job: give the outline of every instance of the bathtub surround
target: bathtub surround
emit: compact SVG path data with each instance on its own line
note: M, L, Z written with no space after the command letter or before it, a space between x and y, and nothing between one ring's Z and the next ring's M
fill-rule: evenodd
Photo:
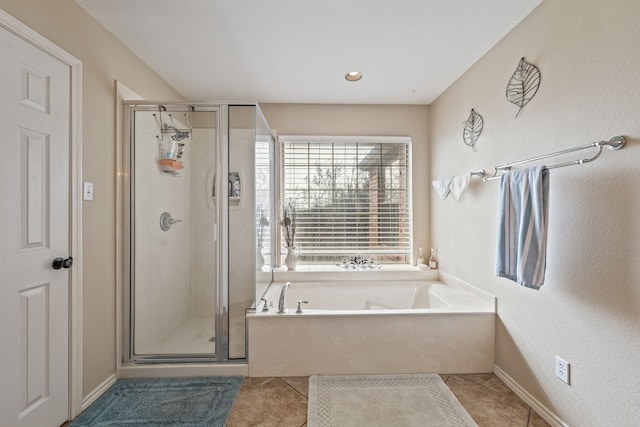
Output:
M495 276L495 249L498 223L499 183L474 180L458 203L442 203L433 191L431 217L432 244L439 248L442 270L496 295L498 302L496 336L496 371L505 374L526 393L528 403L538 402L569 426L627 425L640 417L638 371L640 348L639 312L640 254L639 191L640 84L639 77L640 4L635 0L602 1L546 0L431 105L431 154L429 162L434 178L478 169L610 138L614 135L625 135L629 143L621 153L605 153L594 163L550 170L552 186L549 196L547 263L544 286L537 292ZM517 108L504 98L505 85L517 61L524 56L543 70L545 77L534 99L514 118ZM485 128L476 154L460 143L459 118L473 106L482 112L489 126ZM571 363L571 385L567 385L555 377L555 355Z
M412 426L441 425L477 427L477 425L439 376L435 374L409 374L401 375L313 376L309 378L308 427L365 425L372 426Z
M244 377L190 377L188 378L153 379L134 379L120 380L70 425L74 427L87 427L101 425L114 425L125 426L129 425L191 427L224 426L244 381Z
M494 362L495 302L493 298L460 282L450 287L436 281L366 280L383 271L333 271L336 277L351 276L351 281L330 281L330 272L315 277L323 277L325 281L307 282L292 280L286 296L285 313L279 313L272 308L247 315L249 342L249 376L305 376L317 374L390 374L424 372L447 373L471 373L492 372ZM264 298L271 302L277 301L284 282L272 284ZM308 301L302 308L302 313L296 313L296 301ZM433 272L414 270L413 275L427 275ZM396 272L396 277L403 277L403 272Z

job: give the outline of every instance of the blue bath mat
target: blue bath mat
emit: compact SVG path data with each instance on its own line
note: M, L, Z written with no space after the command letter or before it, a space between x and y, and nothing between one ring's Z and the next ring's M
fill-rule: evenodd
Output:
M213 427L224 426L244 380L242 377L187 377L183 378L137 379L120 380L95 402L72 423L71 427L100 426L134 426Z

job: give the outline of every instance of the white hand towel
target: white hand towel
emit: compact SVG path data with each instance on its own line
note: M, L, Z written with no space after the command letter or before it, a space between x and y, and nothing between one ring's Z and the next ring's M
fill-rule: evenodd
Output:
M471 173L465 175L453 177L450 184L450 189L451 195L456 199L454 200L459 200L461 195L468 186L471 179Z
M453 177L450 177L439 180L432 181L432 184L436 192L442 200L445 200L448 196L450 192L450 186L452 178Z
M499 226L496 271L498 276L510 279L521 285L534 289L539 289L544 282L546 262L547 228L549 183L548 170L542 167L536 167L529 169L519 170L505 173L501 179L500 221Z

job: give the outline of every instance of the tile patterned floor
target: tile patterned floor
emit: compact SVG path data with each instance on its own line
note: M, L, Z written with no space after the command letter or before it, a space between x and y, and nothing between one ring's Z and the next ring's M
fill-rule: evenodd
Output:
M306 427L308 377L284 377L282 378L247 378L244 383L228 420L227 427L269 427L273 426L284 427ZM472 375L442 375L443 379L463 406L480 427L551 427L516 395L498 378L492 374L474 374Z

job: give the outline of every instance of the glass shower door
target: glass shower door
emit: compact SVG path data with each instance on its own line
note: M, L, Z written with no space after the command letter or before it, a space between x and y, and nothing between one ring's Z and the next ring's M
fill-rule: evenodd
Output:
M221 339L217 339L216 326L218 292L217 281L218 269L216 239L217 214L215 188L218 112L218 107L186 106L134 105L130 115L132 140L130 154L130 264L131 289L130 336L131 358L136 361L155 360L218 360L226 358L226 349Z

